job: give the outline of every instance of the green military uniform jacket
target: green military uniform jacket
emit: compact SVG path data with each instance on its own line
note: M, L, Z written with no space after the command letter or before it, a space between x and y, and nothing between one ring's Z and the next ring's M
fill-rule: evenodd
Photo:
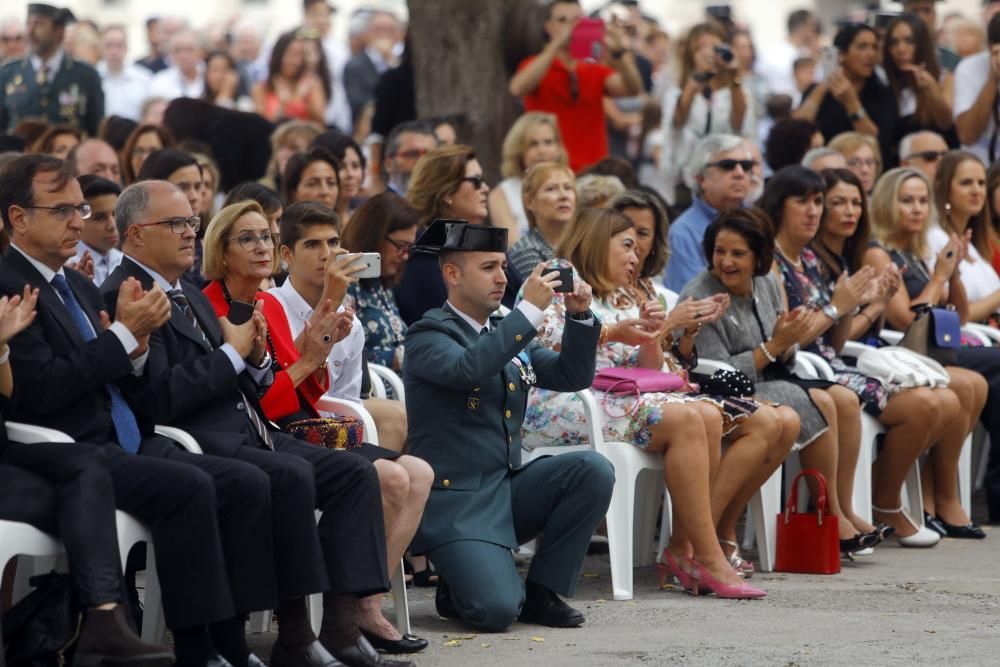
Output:
M59 68L45 85L39 84L39 73L34 70L29 56L6 64L0 70L0 131L10 131L21 121L27 119L38 119L54 125L68 125L77 128L91 137L97 136L99 125L104 115L104 97L101 79L96 70L88 64L73 59L64 52Z
M530 384L521 375L536 376L538 387L559 391L577 391L592 386L600 325L567 320L560 353L531 342L537 331L517 308L504 318L491 318L492 332L482 336L447 306L429 311L408 329L405 345L404 376L408 422L408 452L429 462L436 474L421 524L411 546L419 554L456 540L478 540L513 548L517 546L512 510L510 473L522 467L520 433Z

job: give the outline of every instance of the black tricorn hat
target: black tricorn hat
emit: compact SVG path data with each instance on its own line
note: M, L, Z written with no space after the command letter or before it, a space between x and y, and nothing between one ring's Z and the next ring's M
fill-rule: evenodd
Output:
M497 252L505 253L507 249L507 236L508 232L506 228L482 225L470 225L466 220L435 219L416 241L413 251L424 254L437 255L444 251L464 251Z
M30 3L28 6L28 14L43 16L51 19L58 25L63 25L76 20L74 15L70 9L56 7L52 5L41 3Z

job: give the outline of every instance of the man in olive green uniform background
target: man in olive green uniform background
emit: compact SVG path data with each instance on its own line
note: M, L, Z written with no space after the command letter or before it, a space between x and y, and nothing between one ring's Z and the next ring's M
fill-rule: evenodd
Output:
M0 132L12 130L21 120L38 119L54 125L67 125L76 127L90 136L96 136L100 122L104 115L104 97L100 76L93 67L70 57L62 48L66 24L74 19L71 11L44 4L29 4L27 28L30 55L4 65L0 70Z
M596 452L573 452L522 464L520 431L530 385L561 391L576 391L592 385L600 324L589 309L592 290L580 280L566 297L567 320L560 353L531 342L560 281L555 271L543 276L540 263L524 283L522 302L505 318L489 317L499 306L505 287L506 230L437 220L418 241L417 251L440 252L440 263L449 298L444 307L429 311L407 331L404 366L410 453L426 460L435 469L435 479L419 531L411 544L414 552L427 554L440 575L436 609L442 616L461 619L483 632L503 631L516 620L556 627L574 627L585 621L582 614L557 597L573 595L591 535L607 511L615 478L611 464ZM542 534L525 583L520 580L510 549Z

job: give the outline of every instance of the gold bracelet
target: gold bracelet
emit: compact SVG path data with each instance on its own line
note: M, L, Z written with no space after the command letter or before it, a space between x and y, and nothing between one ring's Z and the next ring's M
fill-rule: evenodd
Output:
M602 324L601 327L598 344L602 345L606 344L609 340L609 325L605 324Z

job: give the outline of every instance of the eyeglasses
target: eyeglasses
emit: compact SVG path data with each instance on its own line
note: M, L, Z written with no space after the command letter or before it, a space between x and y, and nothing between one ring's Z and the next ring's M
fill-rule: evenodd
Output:
M478 190L482 188L485 183L485 181L482 175L475 176L470 176L462 178L460 182L468 182L473 185L474 189Z
M877 167L877 161L873 158L861 159L863 158L852 158L847 161L848 166L852 168L863 167L873 168Z
M390 157L401 157L407 159L418 159L424 155L429 151L425 149L411 149L404 151L399 151L391 155Z
M945 153L945 151L935 151L930 150L926 151L922 151L911 154L905 157L904 160L920 159L927 162L935 162L941 159Z
M263 232L258 235L250 233L244 233L234 238L226 239L227 243L235 239L243 250L249 252L254 250L257 246L259 241L266 248L274 248L275 235L270 232Z
M44 206L35 206L35 205L24 207L30 209L47 210L52 211L54 216L61 221L68 221L72 216L74 212L79 213L80 217L85 220L91 217L92 211L91 205L87 203L76 205Z
M727 172L735 170L738 165L741 168L743 172L750 172L754 166L758 164L755 160L746 160L724 159L713 162L707 163L706 168L711 167L715 167Z
M24 39L24 35L4 35L0 37L0 42L7 43L21 43Z
M175 217L164 220L146 223L137 223L132 226L142 227L168 224L172 232L179 235L183 234L188 227L195 232L199 231L201 227L201 220L199 216L192 216L188 218L182 217Z
M415 244L413 242L405 241L400 241L393 239L385 235L384 240L394 247L397 253L402 256L410 254Z

